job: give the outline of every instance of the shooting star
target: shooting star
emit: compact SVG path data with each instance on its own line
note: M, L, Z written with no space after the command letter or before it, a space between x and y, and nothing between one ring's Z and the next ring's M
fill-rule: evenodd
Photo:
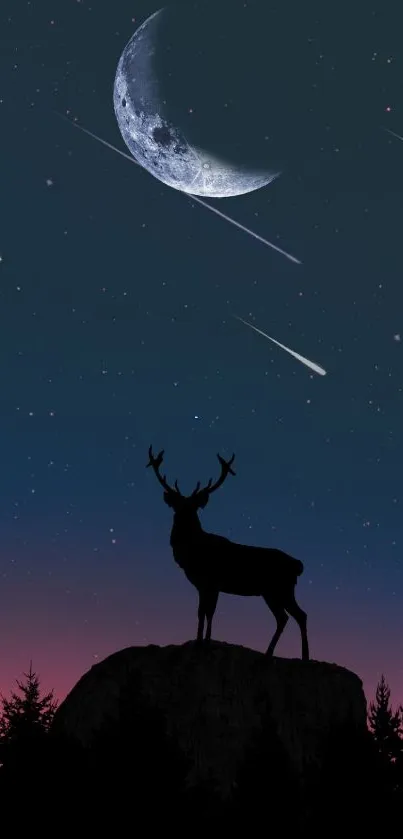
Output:
M273 250L284 256L295 264L302 264L300 260L248 228L199 198L193 195L185 195L189 200L194 201L222 218L251 236ZM131 162L140 168L143 168L135 159L100 137L59 112L54 112L75 127Z
M219 216L255 238L259 241L281 254L291 261L296 264L302 264L300 260L293 256L274 244L270 242L233 219L228 216L221 211L205 202L196 196L193 195L188 198L195 201Z
M385 127L383 130L388 133L395 137L403 142L403 136L400 135L396 133L390 129Z
M276 345L284 350L311 370L316 373L322 376L327 375L326 370L314 362L308 359L281 343L239 316L233 314L233 317L240 321L267 339L271 341Z

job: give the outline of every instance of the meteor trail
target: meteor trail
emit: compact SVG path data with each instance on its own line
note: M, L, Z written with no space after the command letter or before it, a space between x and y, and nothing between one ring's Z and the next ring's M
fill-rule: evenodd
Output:
M398 139L402 141L403 141L403 137L400 135L389 129L385 127L383 130L387 132Z
M140 166L135 159L131 156L123 152L116 147L111 144L77 123L59 112L54 112L59 116L71 125L75 127L93 138L102 144L119 154L133 164L137 166Z
M233 317L240 321L264 337L271 341L276 345L284 350L311 370L322 376L326 375L326 371L322 367L299 354L276 340L244 319L234 314Z
M196 196L193 195L188 198L195 201L221 217L266 245L284 256L291 261L297 264L302 264L300 260L285 251L276 245L270 242L238 222L228 216L221 211L205 202Z
M222 218L256 239L268 247L276 251L291 261L296 264L302 264L300 260L264 238L240 223L236 221L219 210L197 197L191 194L182 193L190 200L194 201ZM64 115L56 111L56 114L80 130L99 142L141 168L138 162L134 158L120 150L116 147Z

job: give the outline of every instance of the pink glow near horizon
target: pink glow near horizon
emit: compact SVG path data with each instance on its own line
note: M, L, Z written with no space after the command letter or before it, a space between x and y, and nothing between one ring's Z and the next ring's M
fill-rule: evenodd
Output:
M119 630L108 636L93 636L80 642L75 633L43 638L33 637L31 645L16 638L15 644L2 644L2 665L0 675L0 692L7 697L16 687L16 679L21 680L23 673L29 669L29 663L32 658L34 671L39 675L43 692L53 689L60 703L72 689L79 679L93 666L118 650L130 646L146 646L150 644L182 644L188 639L184 631L180 638L179 632L172 633L169 638L165 632L154 630L143 637L140 632L131 639ZM384 669L374 673L371 657L367 654L358 662L349 642L337 643L337 656L335 645L325 643L322 638L312 638L312 657L317 660L337 661L339 665L355 672L362 680L368 704L373 700L377 683L383 671L391 690L391 701L394 708L403 703L403 675L401 670L394 670L386 661ZM263 650L265 642L250 633L242 633L238 627L233 627L233 632L219 634L221 640ZM296 635L279 643L278 655L291 658L299 657L299 642Z

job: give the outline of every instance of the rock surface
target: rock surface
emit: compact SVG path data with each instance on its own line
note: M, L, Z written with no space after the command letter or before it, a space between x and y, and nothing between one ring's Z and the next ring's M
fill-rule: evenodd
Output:
M163 716L166 731L189 761L187 785L191 787L210 782L223 799L232 794L237 772L251 744L257 742L265 724L269 718L294 769L300 775L311 765L320 766L324 739L334 726L352 724L362 733L366 728L366 702L361 680L352 672L331 663L274 658L271 662L262 654L243 647L216 642L200 647L191 641L180 646L154 646L125 648L92 667L79 681L56 712L52 731L87 749L112 726L124 732L130 722L131 706L127 699L130 691L141 692L142 704Z

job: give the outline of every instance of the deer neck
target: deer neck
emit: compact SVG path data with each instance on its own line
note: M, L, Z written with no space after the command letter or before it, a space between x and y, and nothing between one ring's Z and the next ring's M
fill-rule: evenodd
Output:
M188 514L175 513L171 534L171 543L172 547L178 546L182 544L192 542L196 539L200 538L200 534L203 533L202 527L196 511Z

